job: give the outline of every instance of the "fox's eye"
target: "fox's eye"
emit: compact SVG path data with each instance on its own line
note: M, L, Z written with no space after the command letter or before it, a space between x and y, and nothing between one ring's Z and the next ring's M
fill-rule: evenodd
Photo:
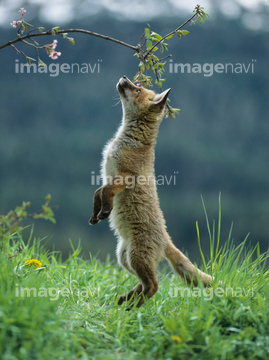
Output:
M141 90L139 89L137 89L136 92L138 94L140 94Z

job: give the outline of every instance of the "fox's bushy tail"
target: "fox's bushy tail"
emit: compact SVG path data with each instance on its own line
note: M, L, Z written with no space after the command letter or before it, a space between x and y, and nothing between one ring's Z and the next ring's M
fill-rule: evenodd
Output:
M198 269L180 250L176 248L172 241L168 241L165 252L166 258L169 262L172 267L185 283L189 285L193 284L194 286L198 286L199 278L201 282L202 281L205 286L210 286L213 282L214 278L211 276Z

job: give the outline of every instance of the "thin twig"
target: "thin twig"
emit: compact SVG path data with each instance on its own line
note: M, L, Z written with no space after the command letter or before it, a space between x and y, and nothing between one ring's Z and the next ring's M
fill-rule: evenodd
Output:
M172 57L172 54L170 54L166 56L164 58L158 59L159 60L155 62L160 62L168 58Z
M144 32L141 36L139 41L138 44L141 45L141 42L143 38L145 35L145 34ZM142 45L141 47L143 47Z
M152 52L153 49L157 46L164 40L168 37L174 34L182 28L188 23L196 16L198 15L197 9L196 12L187 20L181 25L177 28L163 37L153 45L150 49L145 52L144 57L146 58L148 54Z
M27 57L27 55L22 51L16 48L18 47L14 46L16 45L10 44L11 48L12 46L18 54L22 54L26 59Z
M35 43L33 44L30 43L25 40L22 40L23 43L30 46L35 47L37 50L37 48L41 49L45 47L43 46L37 46ZM33 42L35 41L30 38L28 39L32 40Z

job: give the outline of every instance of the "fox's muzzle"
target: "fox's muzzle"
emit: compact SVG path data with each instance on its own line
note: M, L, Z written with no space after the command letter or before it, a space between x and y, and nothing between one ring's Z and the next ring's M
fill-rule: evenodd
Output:
M132 90L136 90L138 88L125 76L124 76L120 78L116 86L119 93L126 97L126 95L124 91L126 89Z

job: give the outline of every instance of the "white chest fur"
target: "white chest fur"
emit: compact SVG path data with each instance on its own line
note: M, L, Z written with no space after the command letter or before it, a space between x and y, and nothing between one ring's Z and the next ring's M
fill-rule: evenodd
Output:
M121 143L120 139L122 135L123 131L123 126L121 126L118 130L116 134L107 144L104 148L103 153L103 158L101 166L101 173L103 184L104 186L108 183L118 174L119 170L120 153L121 149Z

